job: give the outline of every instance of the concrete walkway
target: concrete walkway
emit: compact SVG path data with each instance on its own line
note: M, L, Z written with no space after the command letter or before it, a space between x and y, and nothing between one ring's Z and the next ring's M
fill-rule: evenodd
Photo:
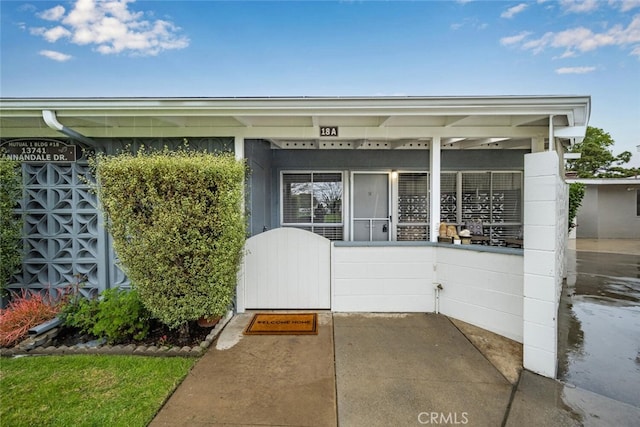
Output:
M200 360L153 420L150 426L406 426L429 425L508 426L554 426L609 425L610 415L615 412L617 425L633 425L640 413L638 408L598 398L589 402L579 390L572 391L572 398L588 412L573 411L565 404L566 393L558 382L524 371L514 385L508 381L446 316L431 314L336 314L321 312L318 336L243 336L242 331L252 317L250 313L236 316L227 326L218 340Z

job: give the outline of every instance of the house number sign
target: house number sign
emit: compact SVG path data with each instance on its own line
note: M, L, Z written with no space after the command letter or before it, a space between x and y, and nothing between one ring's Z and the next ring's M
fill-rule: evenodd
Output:
M320 129L320 136L323 137L337 137L338 135L338 127L336 126L321 126Z
M3 156L15 161L35 163L52 162L59 162L64 163L76 161L76 145L68 145L60 141L44 139L20 139L10 141L0 144L0 152Z

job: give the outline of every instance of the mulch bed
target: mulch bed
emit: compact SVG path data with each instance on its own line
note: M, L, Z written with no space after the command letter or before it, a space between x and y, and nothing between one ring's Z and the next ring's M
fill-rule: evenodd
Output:
M173 330L158 322L154 322L146 338L138 341L132 340L119 341L113 344L124 345L133 344L137 346L141 345L162 347L161 346L179 347L188 346L196 346L206 339L207 335L211 332L212 328L210 327L205 328L198 326L197 322L190 322L189 327L190 336L185 339L181 337L177 329ZM71 347L77 344L89 342L98 339L91 335L81 333L78 329L67 327L62 327L60 331L51 344L54 346L63 346Z

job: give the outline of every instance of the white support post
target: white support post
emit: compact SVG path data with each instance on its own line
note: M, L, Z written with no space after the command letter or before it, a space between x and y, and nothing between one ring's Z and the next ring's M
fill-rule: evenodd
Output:
M432 138L430 153L430 242L437 242L441 217L440 213L441 183L441 138L438 136Z
M245 313L245 285L244 281L245 277L245 263L243 258L237 275L236 296L236 311L239 313ZM244 161L245 157L244 142L244 137L235 136L234 141L234 149L235 159L239 161ZM245 211L245 199L243 196L240 208L244 214ZM243 182L243 187L242 191L244 194L244 188L246 184Z
M234 139L234 147L235 159L238 160L244 160L244 138L242 137L236 136Z
M555 115L550 115L549 118L549 151L555 151L555 143L554 126L553 122L554 116Z
M544 138L542 137L535 137L537 138L532 138L531 143L531 149L533 153L542 152L544 151Z
M552 151L525 155L524 210L524 236L526 244L524 249L523 314L523 360L524 368L550 378L555 378L558 352L557 343L557 319L560 295L562 287L562 273L566 240L566 196L567 192L566 185L558 172L559 154Z

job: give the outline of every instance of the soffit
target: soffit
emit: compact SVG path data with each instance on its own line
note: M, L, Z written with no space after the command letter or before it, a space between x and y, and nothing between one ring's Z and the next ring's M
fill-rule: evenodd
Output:
M53 110L63 125L91 138L111 137L172 136L238 136L246 138L265 138L280 146L285 142L298 140L317 141L351 141L354 146L365 147L364 141L389 141L393 147L401 147L408 141L427 141L436 136L442 138L444 148L522 148L523 141L530 145L531 138L548 136L549 118L553 114L554 127L586 126L590 108L590 97L531 97L391 97L337 98L204 98L0 99L0 129L3 137L61 136L47 127L42 118L42 110ZM337 126L340 130L338 138L319 138L320 126Z

